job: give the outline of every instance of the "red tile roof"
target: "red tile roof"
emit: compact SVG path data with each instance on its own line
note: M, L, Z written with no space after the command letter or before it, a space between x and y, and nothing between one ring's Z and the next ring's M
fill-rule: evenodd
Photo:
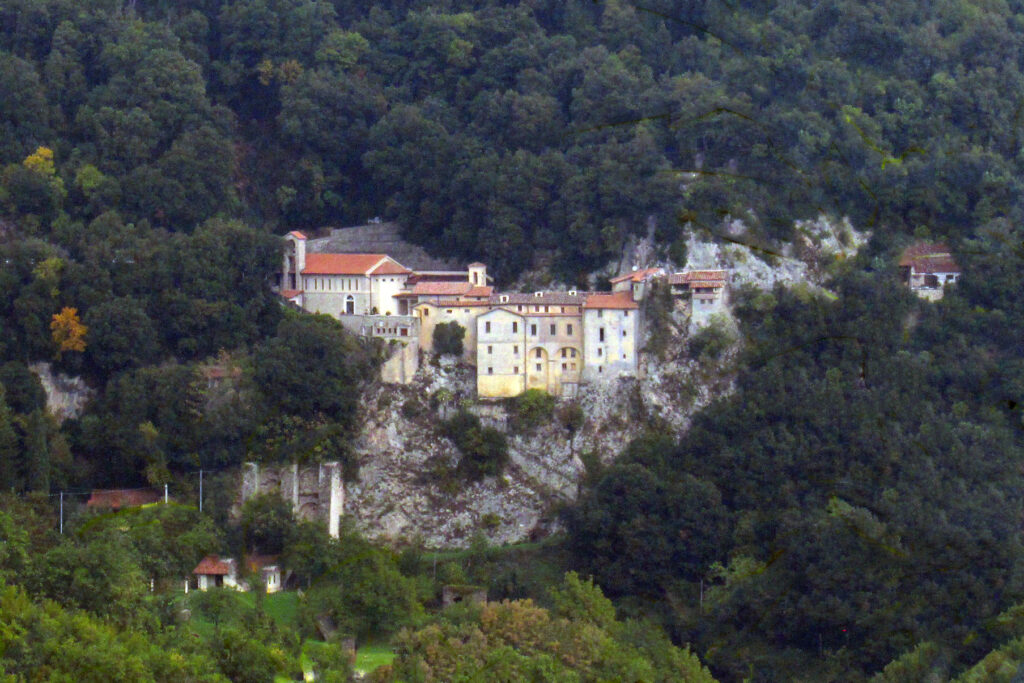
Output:
M919 242L909 247L903 251L898 265L905 267L911 267L916 273L960 273L961 269L953 257L948 245L944 243L937 243Z
M487 266L483 263L479 262L473 262L468 265L469 268L474 268L485 267Z
M657 268L648 268L645 269L634 271L612 278L609 282L613 284L629 280L633 282L641 282L659 273L663 269Z
M303 274L308 275L366 275L383 260L389 257L383 254L344 254L322 253L320 254L307 254Z
M468 294L475 287L467 281L456 282L436 281L422 281L415 284L412 290L412 294L419 295L450 296L460 296Z
M631 297L628 292L617 292L608 294L589 294L584 305L584 309L638 309L638 304Z
M393 260L389 258L371 271L370 275L387 275L410 274L412 271Z
M281 290L279 293L280 296L286 299L292 299L304 293L300 290Z
M127 489L123 490L94 490L86 504L90 507L99 507L117 509L124 507L136 507L161 501L163 497L162 492L155 489Z
M490 297L494 288L491 286L473 286L464 296L471 298L478 298L485 299Z
M307 238L302 232L298 231L292 231L288 233L289 235L302 240L306 240Z
M230 562L225 560L221 560L219 556L211 555L203 558L193 571L193 574L202 575L230 575L232 572L232 566Z
M728 271L724 270L695 270L672 274L669 277L669 283L675 285L687 284L692 286L711 287L724 287L728 278Z

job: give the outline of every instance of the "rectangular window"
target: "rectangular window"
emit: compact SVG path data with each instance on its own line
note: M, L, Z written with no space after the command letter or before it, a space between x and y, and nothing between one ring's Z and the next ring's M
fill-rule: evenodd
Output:
M604 343L605 339L605 329L602 327L603 328L599 328L599 341Z
M514 355L518 355L518 345L514 345L513 348L513 353Z
M549 306L544 306L544 312L549 312Z
M491 324L488 320L485 323L485 333L490 333L491 331Z
M523 307L521 306L523 305L517 305L517 310L518 312L522 312Z
M535 350L535 357L539 359L542 358L542 350L539 348Z
M493 374L493 367L488 367L488 374L491 375Z
M513 370L514 374L518 374L519 372L518 366L514 366Z
M625 330L622 331L622 336L625 337L627 336L627 331Z
M536 364L536 371L539 372L541 371L541 364L537 363L539 364Z
M627 310L625 311L624 312L624 317L627 318L629 317L629 311Z
M517 333L518 331L518 324L517 322L513 322L512 325L512 331L513 333Z
M565 308L563 305L561 308L561 313L565 313Z
M556 335L556 324L551 324L550 327L550 334L552 335Z
M493 352L493 347L489 345L488 344L487 351L488 355L491 355Z
M429 315L429 309L424 308L423 311L423 317L428 317ZM486 324L489 325L489 323Z
M531 324L530 327L530 332L531 336L537 336L537 328L536 324Z
M448 314L452 314L453 310L451 309L446 309L445 313L446 312Z
M561 356L562 358L566 358L567 356L567 349L564 349L564 347L561 351Z
M573 333L573 326L572 324L568 324L567 327L567 333L568 335L572 335Z
M603 373L603 367L598 366L598 372L601 373Z
M600 309L598 311L598 318L602 318L603 316L603 311L604 310Z
M597 348L597 356L600 357L603 355L603 350L599 348L598 350Z
M565 371L567 370L567 363L562 363L562 370Z
M573 358L575 358L577 354L575 349L570 349L570 356Z

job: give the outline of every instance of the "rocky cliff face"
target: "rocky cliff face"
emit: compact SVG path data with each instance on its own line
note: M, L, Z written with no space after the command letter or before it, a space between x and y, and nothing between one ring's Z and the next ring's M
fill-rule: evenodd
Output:
M68 376L58 373L54 373L50 363L42 362L30 364L29 369L36 374L40 381L46 394L47 410L62 423L65 419L78 417L93 394L93 390L89 388L81 378Z
M556 416L528 433L509 429L505 404L476 402L473 369L450 362L424 363L411 386L375 386L365 396L362 418L363 430L355 445L360 461L360 481L347 484L345 510L369 536L394 538L419 536L430 546L464 546L479 530L493 543L514 542L545 533L557 524L554 511L559 503L574 500L585 468L580 454L592 453L605 462L615 458L629 441L651 427L677 434L685 430L695 412L733 389L735 355L740 343L726 306L720 326L731 341L722 352L696 359L686 353L690 329L687 309L679 304L661 311L659 348L642 356L639 378L586 386L575 400L586 416L582 427L573 436ZM778 284L817 287L828 263L852 255L867 239L847 223L821 219L798 225L799 243L779 253L763 254L739 241L722 243L690 239L686 268L729 268L733 288L745 285L768 289ZM440 435L437 425L461 403L488 424L502 429L508 435L510 460L503 476L469 484L450 475L459 455L451 441ZM664 265L677 270L677 264L644 262L639 266Z

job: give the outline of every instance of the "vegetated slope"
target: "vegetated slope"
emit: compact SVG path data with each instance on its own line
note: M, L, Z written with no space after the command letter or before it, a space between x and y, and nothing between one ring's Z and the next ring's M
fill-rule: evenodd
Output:
M725 3L552 1L411 3L404 0L364 3L287 0L81 6L69 0L14 0L0 10L0 69L6 89L0 104L0 164L7 164L1 190L7 211L36 218L45 233L61 210L84 223L113 208L127 221L187 232L207 218L224 213L282 227L357 223L375 215L400 221L409 237L439 253L485 259L501 277L516 274L544 253L569 280L601 264L653 218L659 243L679 246L680 230L688 222L714 230L723 214L742 216L762 235L787 239L794 220L826 213L850 216L856 225L906 231L923 224L944 235L961 236L996 216L1018 217L1021 204L1017 125L1022 36L1013 4L857 2L847 0ZM53 149L55 178L21 164L39 145Z
M960 254L966 263L964 280L938 304L922 303L898 282L893 262L882 253L862 254L853 269L830 282L835 298L782 289L738 302L745 344L735 391L702 411L682 439L653 435L633 443L565 515L569 543L579 563L609 592L673 621L678 639L693 643L718 676L737 681L755 672L755 680L858 680L924 641L938 643L953 674L1006 638L1008 622L993 617L1022 599L1020 522L1022 511L1020 386L1024 378L1016 330L1024 320L1015 288L1023 265L1019 230L1004 226Z

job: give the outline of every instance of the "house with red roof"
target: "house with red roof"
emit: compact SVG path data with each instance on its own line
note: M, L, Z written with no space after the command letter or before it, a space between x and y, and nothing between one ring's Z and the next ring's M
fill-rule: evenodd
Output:
M200 590L205 591L211 588L220 587L240 588L238 579L237 568L235 560L231 558L224 558L214 555L209 555L202 559L192 572L196 582L196 587Z
M651 281L657 278L664 277L665 273L664 268L651 268L639 269L635 267L632 271L610 279L613 292L630 292L634 301L641 301L649 289Z
M900 274L905 284L920 297L932 301L942 298L945 286L955 284L961 276L961 270L947 244L926 242L921 241L909 246L902 252L899 263Z

